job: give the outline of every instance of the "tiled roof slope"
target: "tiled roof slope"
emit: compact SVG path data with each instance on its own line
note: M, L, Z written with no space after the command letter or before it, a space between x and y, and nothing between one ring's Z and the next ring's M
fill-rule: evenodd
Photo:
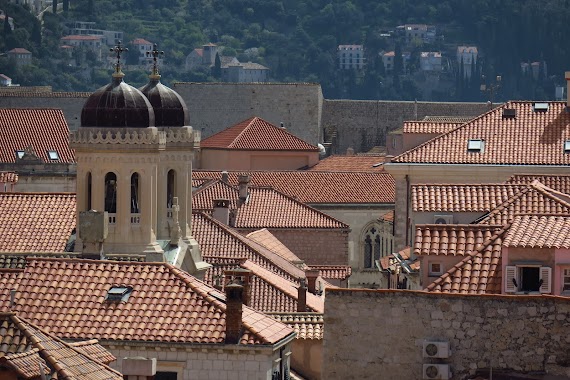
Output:
M319 151L317 147L306 142L297 137L286 130L273 125L266 121L258 117L253 117L217 133L201 141L200 148L245 150L268 150L291 151Z
M95 338L91 340L75 342L68 343L78 351L100 362L108 365L110 363L115 361L116 357L113 355L102 346L98 342Z
M415 212L480 212L489 211L493 209L515 195L525 185L507 184L417 184L411 186L412 210Z
M140 263L71 259L31 259L18 285L16 296L18 301L14 309L22 316L64 339L100 339L118 341L137 341L179 343L223 343L225 338L225 295L179 269L164 263ZM244 305L243 312L244 332L239 344L256 345L274 344L291 335L291 329ZM127 301L119 302L105 301L110 287L119 285L134 288Z
M248 200L244 203L238 204L239 190L219 180L201 187L192 194L192 210L211 212L213 208L213 201L217 199L230 199L232 209L237 209L234 227L239 228L257 229L266 228L305 228L328 229L348 229L348 225L324 213L298 201L272 188L255 187L249 186L249 193Z
M205 278L205 282L213 286L217 282L215 280L223 277L224 271L239 268L250 270L253 275L251 286L251 300L249 305L254 309L263 312L296 312L298 303L298 293L299 281L293 282L289 281L278 275L268 270L261 267L250 260L240 260L210 257L204 256L204 260L213 266L207 272ZM324 298L308 292L306 300L309 311L320 312L324 312ZM224 282L220 280L220 284L223 288Z
M69 380L115 379L119 380L123 378L120 373L101 363L94 360L69 344L64 342L13 313L1 313L0 320L8 321L8 330L19 330L20 334L24 335L30 345L34 350L29 353L17 353L13 355L6 355L0 358L0 365L9 367L28 378L40 375L40 366L43 362L47 372L48 367L53 369L58 379Z
M18 181L18 174L14 172L0 172L0 182L3 183L17 183Z
M250 239L240 234L232 228L222 224L205 214L193 212L192 217L192 234L200 245L202 255L205 257L215 257L231 259L248 259L260 266L290 281L294 282L305 276L305 272L284 258Z
M324 332L324 317L322 313L267 313L273 318L292 327L297 334L297 339L322 340Z
M403 133L414 134L442 134L448 132L464 123L459 122L448 122L426 121L404 121L403 126Z
M362 204L395 203L395 182L392 176L386 172L365 173L361 172L326 172L307 170L309 171L259 171L241 172L233 171L228 173L230 184L237 185L239 174L247 174L251 176L251 184L255 186L270 186L279 191L304 203L311 204ZM221 172L195 170L192 178L206 178L221 179Z
M449 123L457 123L462 124L467 122L474 118L475 117L469 116L425 116L422 121L428 122Z
M548 102L549 107L547 111L534 111L534 102L522 101L511 101L445 134L431 140L394 158L391 162L398 163L418 163L500 165L570 165L570 154L564 152L564 142L570 138L570 113L566 113L566 102ZM468 139L481 139L485 141L482 153L467 151ZM503 117L503 112L506 108L515 110L516 118Z
M503 246L508 247L547 248L570 249L570 214L562 215L516 215L504 239Z
M522 188L515 194L490 212L475 222L482 224L488 224L503 225L511 222L516 214L570 214L570 199L568 195L557 192L536 181Z
M0 253L0 269L24 269L28 257L41 257L64 258L79 258L82 254L79 252L70 252L62 254L60 253L29 253L12 253L6 254Z
M538 181L544 185L552 189L566 194L570 194L570 175L513 175L506 183L519 184L529 184L535 181Z
M502 277L501 268L501 247L505 229L498 230L475 251L471 253L426 288L425 290L431 292L470 294L501 294L501 281Z
M269 250L285 259L294 264L300 263L304 262L300 258L291 251L268 230L265 228L258 230L245 235L250 239L261 245Z
M10 295L12 290L16 288L18 282L23 275L23 270L4 269L0 269L0 312L5 310L9 310L11 306L10 303Z
M489 240L498 231L502 229L502 226L484 225L475 224L463 225L428 224L426 225L416 225L416 231L413 250L415 255L435 255L458 256L467 256L476 251L484 242Z
M75 194L67 193L0 193L0 237L0 252L63 252L76 222L76 199Z
M0 108L0 162L9 163L14 163L16 160L16 151L21 150L25 150L28 146L32 146L37 156L45 162L57 162L70 163L75 162L75 156L73 151L69 145L69 129L62 110L58 109L14 109L16 108L4 109ZM61 160L53 161L48 158L48 150L56 150Z
M378 172L383 171L383 163L386 157L382 155L332 155L321 160L315 165L308 169L311 171L323 171L346 172Z
M344 280L350 277L352 268L347 265L311 265L310 268L311 269L319 270L321 277L328 280L332 279L337 280Z

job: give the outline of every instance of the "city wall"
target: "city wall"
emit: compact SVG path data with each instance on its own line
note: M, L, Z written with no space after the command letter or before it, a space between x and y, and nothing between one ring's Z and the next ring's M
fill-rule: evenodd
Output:
M462 295L393 290L344 290L328 289L326 294L323 357L323 379L377 379L381 373L381 379L422 379L425 364L436 364L449 365L453 379L466 379L478 372L486 373L492 367L495 375L502 373L547 373L551 375L570 376L570 299L565 297L543 296ZM424 341L449 342L450 355L443 358L423 357Z

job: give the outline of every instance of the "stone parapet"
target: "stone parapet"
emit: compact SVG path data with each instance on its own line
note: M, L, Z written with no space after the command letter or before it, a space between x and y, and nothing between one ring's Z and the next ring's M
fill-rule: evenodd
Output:
M138 149L143 148L143 149L162 150L165 148L167 139L166 132L159 131L154 127L149 128L81 128L70 133L70 146L77 150L93 150L95 145L101 145L112 146L121 145L121 150L128 146L132 146Z

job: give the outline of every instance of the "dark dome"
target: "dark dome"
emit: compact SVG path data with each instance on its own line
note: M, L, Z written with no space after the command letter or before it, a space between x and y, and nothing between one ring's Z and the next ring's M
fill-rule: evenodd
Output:
M143 128L155 126L155 117L153 109L146 97L137 89L122 81L122 76L113 74L113 81L109 84L96 90L87 100L82 110L81 117L81 127L115 127L120 128L124 127Z
M154 110L156 127L177 127L189 125L189 114L185 102L179 94L170 88L161 83L158 75L151 75L150 83L139 89L150 102Z

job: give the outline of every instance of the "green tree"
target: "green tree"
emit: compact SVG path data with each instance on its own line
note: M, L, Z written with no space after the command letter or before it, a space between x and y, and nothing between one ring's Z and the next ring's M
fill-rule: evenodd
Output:
M6 38L10 35L12 31L11 27L9 23L9 16L7 12L5 14L5 18L3 27L4 34L4 38Z
M63 12L67 13L69 10L69 0L63 0Z

